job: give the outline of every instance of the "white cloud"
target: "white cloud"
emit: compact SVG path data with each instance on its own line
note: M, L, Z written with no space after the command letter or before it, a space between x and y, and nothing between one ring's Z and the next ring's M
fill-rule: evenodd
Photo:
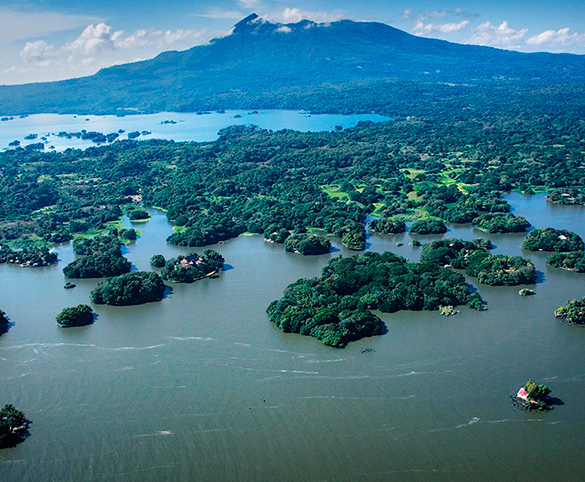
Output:
M313 12L302 10L298 8L290 8L286 7L282 12L266 15L262 17L268 20L286 23L297 23L303 20L310 20L319 23L328 23L340 20L346 15L339 13Z
M464 20L458 23L454 23L434 24L433 23L425 24L422 20L418 20L415 26L414 31L417 35L426 35L436 33L449 34L461 31L469 24L469 20Z
M289 27L284 25L275 30L275 32L284 33L291 33L292 31L293 30Z
M178 29L174 31L170 30L165 31L140 29L127 35L122 31L113 31L112 27L104 23L100 24L87 26L79 37L74 41L65 45L65 49L78 56L93 56L102 54L106 52L123 49L135 49L149 47L164 48L176 44L182 44L190 46L195 43L200 43L201 38L205 35L205 30Z
M215 34L214 39L219 39L227 37L231 35L232 35L235 30L235 27L233 27L228 30L224 31L220 31Z
M502 47L512 49L517 49L522 48L528 29L514 30L507 21L503 21L499 26L493 25L488 21L481 24L477 27L475 32L468 41L468 43L490 46Z
M585 47L585 33L571 33L569 28L567 27L557 30L559 31L552 30L548 30L527 39L526 44L530 46L536 46L556 50L560 48L575 47L573 46Z
M176 44L187 44L191 45L195 42L201 44L200 40L205 37L205 30L179 29L174 31L169 30L163 31L156 31L152 32L150 37L152 42L159 47L168 46Z
M87 26L79 37L74 41L66 45L65 48L74 54L83 55L93 55L116 49L116 41L123 33L123 31L112 32L112 27L104 23L99 24Z
M33 63L42 66L47 66L55 63L56 54L54 50L54 46L48 44L42 40L31 42L27 42L20 54L20 56L25 63Z
M129 35L124 37L121 34L119 37L114 43L113 47L125 49L146 47L149 43L149 34L147 30L143 29L140 29Z
M421 12L416 18L412 10L405 10L401 16L406 19L416 19L412 32L417 35L430 35L434 34L447 35L457 33L465 29L469 24L471 19L477 17L477 14L458 8L452 10L432 11ZM431 19L445 19L439 23L426 22Z
M426 20L430 18L443 18L449 13L446 11L428 11L423 13L419 16L420 21L421 20Z
M262 1L258 0L239 0L238 3L241 6L245 8L256 8L260 6Z
M193 16L205 18L216 19L241 19L246 15L240 11L230 10L224 10L216 8L212 8L203 13L190 14Z

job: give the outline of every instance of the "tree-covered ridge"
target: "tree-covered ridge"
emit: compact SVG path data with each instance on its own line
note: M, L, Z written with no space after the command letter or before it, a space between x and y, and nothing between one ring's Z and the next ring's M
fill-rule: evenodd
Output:
M28 422L24 413L18 410L12 405L5 405L0 411L0 449L16 445L23 440L28 429Z
M473 119L478 102L509 107L532 106L535 91L548 97L549 105L543 102L543 110L556 102L568 109L578 108L564 97L556 98L556 88L566 85L574 91L583 85L585 63L580 56L534 53L530 55L480 46L464 45L412 35L382 23L343 21L319 24L305 20L285 25L258 20L257 15L251 15L234 26L230 34L183 52L165 52L153 59L104 69L93 76L57 82L0 87L0 101L5 115L37 112L104 113L169 111L194 112L202 110L268 108L326 110L330 112L383 111L393 114L416 115L433 110L435 105L448 104L453 116L466 115ZM460 100L460 96L477 97L474 102ZM425 108L425 101L434 105Z
M585 251L574 251L576 252L553 253L547 258L546 263L551 266L580 273L585 273Z
M479 228L490 233L503 233L524 232L531 224L522 216L516 216L510 213L490 213L488 214L483 214L473 219L473 224Z
M57 315L56 320L59 326L64 327L69 327L84 326L93 323L94 317L93 311L91 307L85 304L81 304L75 307L69 307L64 309Z
M162 278L171 282L190 283L209 276L215 273L223 267L225 260L219 253L213 250L205 250L201 256L194 252L185 256L181 255L176 258L168 260L161 272Z
M296 234L287 238L285 242L285 250L291 252L306 255L316 255L329 253L331 250L331 243L326 237L310 234Z
M116 306L133 305L162 300L166 288L161 277L157 273L135 271L116 277L108 279L105 283L100 283L91 293L91 300L97 304L106 304Z
M441 306L455 306L466 304L477 309L483 308L480 295L472 292L462 275L430 263L408 263L403 259L391 253L380 254L368 252L362 255L347 258L339 257L332 260L324 267L321 276L313 279L301 279L287 288L282 299L273 302L267 310L270 320L285 332L298 333L315 337L327 345L342 347L351 341L382 333L382 321L369 310L378 310L389 313L401 310L436 310Z
M568 230L562 230L550 228L544 229L535 229L530 232L522 243L522 248L531 251L549 251L558 252L583 251L584 247L584 243L580 236L573 232Z
M129 272L131 268L131 262L122 255L120 239L115 231L108 235L91 238L76 239L73 244L74 252L78 255L84 256L72 262L63 269L65 276L72 278L99 278L117 276Z
M585 297L579 299L575 299L571 301L566 305L557 309L555 312L555 317L566 320L568 323L579 324L585 324Z

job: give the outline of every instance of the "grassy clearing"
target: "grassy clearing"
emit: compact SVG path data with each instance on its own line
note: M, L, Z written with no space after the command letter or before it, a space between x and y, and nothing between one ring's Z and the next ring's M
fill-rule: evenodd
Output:
M412 180L413 179L419 174L426 173L426 170L422 169L406 168L400 170L405 176L406 177Z
M373 212L370 214L373 216L381 216L381 211L385 206L385 204L383 203L377 202L379 203L373 203L374 208L375 208Z
M416 193L418 192L412 191L407 194L407 199L413 201L419 202L422 201L423 198Z
M348 193L346 192L340 191L340 186L336 184L332 184L330 185L325 185L321 186L322 191L326 193L329 197L339 199L349 199Z
M145 223L150 221L151 219L150 215L148 218L142 219L133 219L135 220L130 219L130 223L132 224L141 223Z

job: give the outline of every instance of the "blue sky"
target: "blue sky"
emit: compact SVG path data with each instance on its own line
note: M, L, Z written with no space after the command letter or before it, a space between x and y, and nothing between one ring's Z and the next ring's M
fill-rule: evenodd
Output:
M211 38L228 35L234 23L253 12L273 22L293 23L306 18L319 22L328 22L346 18L358 21L374 21L386 23L416 35L438 38L463 43L485 45L528 52L541 51L585 54L585 9L581 0L497 0L459 1L451 0L419 1L371 0L367 1L341 0L284 1L279 0L42 0L0 0L0 84L9 84L55 80L93 74L101 68L116 64L150 58L165 50L182 50L208 42Z

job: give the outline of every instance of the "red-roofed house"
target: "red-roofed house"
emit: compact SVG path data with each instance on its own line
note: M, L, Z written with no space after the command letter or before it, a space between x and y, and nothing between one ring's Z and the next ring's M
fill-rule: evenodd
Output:
M516 396L521 399L527 401L528 401L528 393L524 388L520 388Z

